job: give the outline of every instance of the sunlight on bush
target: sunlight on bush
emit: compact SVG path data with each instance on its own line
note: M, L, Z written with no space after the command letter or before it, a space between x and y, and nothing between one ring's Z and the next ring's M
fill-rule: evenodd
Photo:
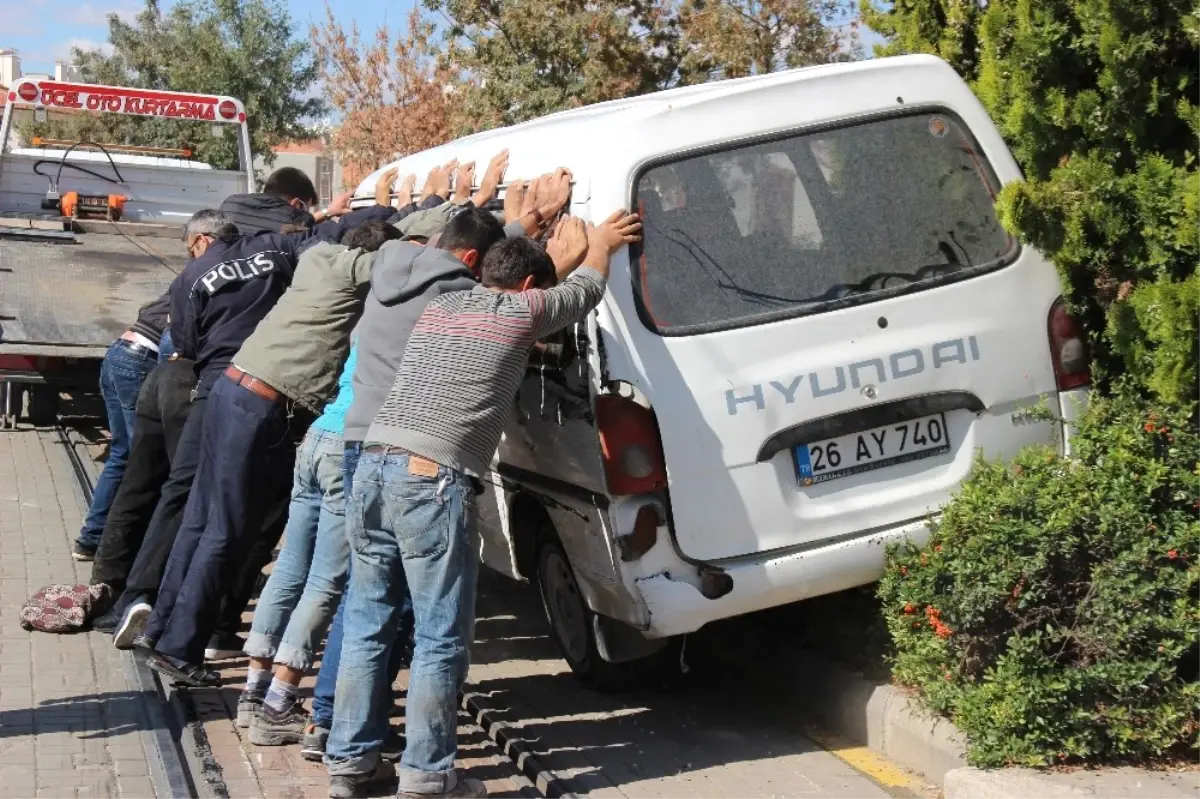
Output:
M905 546L891 550L880 594L897 650L893 674L898 681L918 688L931 708L948 714L968 736L971 762L986 766L1155 757L1196 745L1200 614L1196 604L1200 573L1200 522L1197 517L1197 436L1188 417L1151 409L1126 389L1113 399L1097 399L1073 438L1077 460L1062 459L1050 448L1029 448L1008 465L982 462L945 512L926 547Z

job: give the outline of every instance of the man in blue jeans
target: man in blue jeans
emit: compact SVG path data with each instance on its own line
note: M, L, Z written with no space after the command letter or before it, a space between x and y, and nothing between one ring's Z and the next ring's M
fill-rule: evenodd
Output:
M136 321L108 350L101 364L100 389L105 403L108 426L111 437L108 456L100 476L95 485L92 499L82 529L72 549L72 558L81 561L93 561L100 543L108 513L124 474L134 428L137 397L146 378L159 360L159 342L166 325L169 297L165 294L141 308Z
M354 561L346 604L346 629L329 751L345 751L372 718L382 687L383 657L394 633L386 624L406 590L411 598L417 624L405 712L406 748L400 764L398 797L486 797L484 784L456 772L458 693L466 679L474 627L478 560L474 526L476 499L509 418L535 342L584 319L603 297L611 254L639 237L639 220L620 210L598 227L588 230L579 219L564 218L545 249L528 237L509 238L492 247L482 260L480 287L442 295L429 303L411 334L394 385L368 431L345 511ZM327 756L331 798L362 796L369 784L385 776L376 750L363 747L349 757Z
M313 706L313 724L304 714L288 715L298 684L311 664L335 607L340 608L349 562L349 548L345 530L344 489L350 484L362 445L342 440L345 413L353 398L351 379L356 361L356 350L353 346L339 379L337 397L314 422L300 448L283 547L258 602L245 651L250 657L246 686L238 701L236 724L250 730L250 741L257 745L283 745L311 737L322 727L325 735L332 722L333 691L341 645L341 622L327 643ZM400 756L399 735L393 732L387 750L394 760ZM401 657L393 657L392 680L401 667ZM324 751L324 734L315 758L319 760ZM395 654L403 654L403 647L396 647ZM272 713L263 704L273 703Z

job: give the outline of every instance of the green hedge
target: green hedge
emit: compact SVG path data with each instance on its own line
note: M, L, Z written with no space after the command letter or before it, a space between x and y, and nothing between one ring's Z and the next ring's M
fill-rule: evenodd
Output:
M1197 590L1200 585L1197 452L1200 443L1189 415L1152 410L1134 391L1122 389L1115 398L1097 399L1072 438L1075 459L1062 459L1051 449L1030 448L1008 465L981 461L957 498L947 507L926 547L908 545L891 550L880 594L896 649L894 677L919 688L930 706L949 715L968 737L970 761L985 766L1159 757L1196 744L1200 687L1195 678L1200 648Z

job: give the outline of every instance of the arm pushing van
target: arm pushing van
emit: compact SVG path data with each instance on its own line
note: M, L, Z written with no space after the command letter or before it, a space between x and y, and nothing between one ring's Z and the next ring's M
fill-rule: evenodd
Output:
M575 176L570 212L595 222L617 207L634 207L644 216L644 242L615 258L606 297L590 320L535 351L479 510L482 560L499 572L538 583L555 639L573 670L592 684L607 684L663 648L668 640L720 619L865 584L880 578L887 543L927 536L929 520L969 474L976 455L1007 459L1029 443L1069 445L1062 424L1033 418L1027 409L1043 402L1070 419L1090 382L1082 334L1063 306L1053 265L1003 230L993 211L995 194L1021 173L984 109L949 65L931 56L910 56L820 67L694 86L583 108L456 141L397 162L403 172L420 172L451 159L483 161L504 147L511 151L509 173L526 178L565 165Z

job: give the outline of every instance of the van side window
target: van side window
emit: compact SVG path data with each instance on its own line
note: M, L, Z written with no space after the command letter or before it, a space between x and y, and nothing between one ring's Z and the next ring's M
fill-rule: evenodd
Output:
M663 334L678 335L753 324L775 318L816 313L930 288L952 280L967 279L1011 262L1018 248L996 219L993 208L998 182L966 127L950 113L924 112L876 120L693 156L649 168L638 177L635 200L645 223L644 242L632 252L633 285L643 323Z

